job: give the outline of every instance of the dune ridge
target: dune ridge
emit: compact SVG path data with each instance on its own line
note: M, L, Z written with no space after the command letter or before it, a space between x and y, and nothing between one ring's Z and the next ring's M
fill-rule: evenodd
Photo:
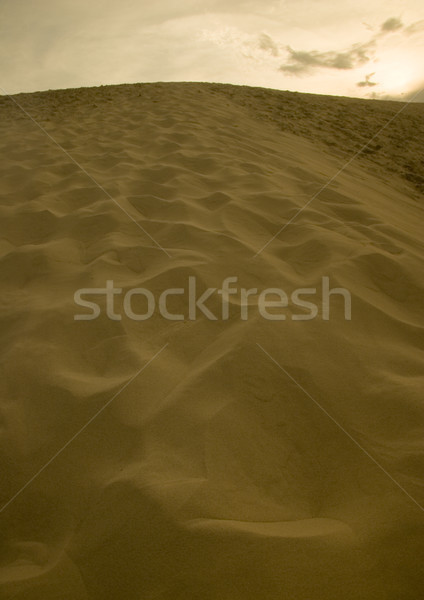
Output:
M5 529L0 580L3 598L32 599L229 599L358 600L416 600L421 594L423 543L423 411L422 148L419 143L424 121L423 104L408 106L376 142L382 146L346 167L328 187L323 188L357 148L398 108L390 103L338 99L215 84L158 83L19 94L14 99L46 130L42 131L10 98L0 98L2 148L0 210L3 227L0 250L2 353L1 437L2 507L108 401L163 347L161 354L0 514ZM231 301L229 320L188 319L186 295L174 298L171 308L185 319L167 322L158 312L143 322L107 319L104 298L99 300L101 315L94 321L74 321L76 289L103 287L108 279L124 291L144 286L158 298L164 289L183 287L195 275L198 289L217 288L231 275L245 288L319 288L323 275L352 294L352 320L345 320L341 298L332 299L330 320L295 321L288 306L285 321L266 321L253 306L246 321L241 320L237 296ZM212 296L207 306L219 315L220 297ZM270 243L274 235L296 214L295 220ZM122 295L116 298L116 310L122 315ZM71 155L76 164L45 132Z

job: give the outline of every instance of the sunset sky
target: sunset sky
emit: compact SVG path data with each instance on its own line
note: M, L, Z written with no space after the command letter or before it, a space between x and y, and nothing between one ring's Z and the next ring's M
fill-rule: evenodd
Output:
M0 21L2 45L0 60L0 85L7 93L119 83L163 81L213 81L319 93L365 97L383 97L409 98L412 93L424 86L423 58L424 54L424 9L422 1L364 0L221 0L148 0L0 0ZM417 99L424 100L423 93Z

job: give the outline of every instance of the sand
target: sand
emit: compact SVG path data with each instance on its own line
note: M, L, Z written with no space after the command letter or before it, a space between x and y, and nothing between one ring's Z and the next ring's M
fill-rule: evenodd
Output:
M9 98L1 98L1 286L2 364L0 414L2 552L0 597L33 600L258 600L418 600L422 594L424 546L423 327L423 161L424 105L409 105L394 119L402 104L307 95L214 84L165 83L54 91L13 96L27 115ZM96 320L74 320L74 314L88 312L75 304L74 292L81 288L103 288L109 279L124 292L143 286L158 298L163 290L187 286L188 277L196 277L198 289L220 288L225 277L237 277L240 288L319 289L323 277L352 294L352 319L346 320L341 296L332 298L330 319L292 320L299 307L287 306L284 320L263 319L250 296L249 317L242 320L238 295L231 296L229 319L188 318L186 296L175 296L168 306L184 319L168 321L156 310L150 319L135 321L122 314L122 295L116 297L117 320L107 318L104 297L100 297L101 314ZM346 162L391 118L393 122L346 168ZM214 295L206 304L218 316L221 298Z

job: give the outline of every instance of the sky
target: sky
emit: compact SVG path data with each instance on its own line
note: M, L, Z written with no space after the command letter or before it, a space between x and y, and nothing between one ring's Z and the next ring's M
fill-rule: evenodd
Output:
M239 84L302 92L363 97L410 99L424 84L424 6L421 0L190 0L0 0L0 86L5 93L31 92L40 90L125 83L165 81L208 81ZM415 98L424 102L424 92Z

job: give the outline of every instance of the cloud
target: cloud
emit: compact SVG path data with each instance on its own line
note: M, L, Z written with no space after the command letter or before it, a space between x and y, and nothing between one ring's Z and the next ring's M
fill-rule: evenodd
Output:
M403 24L400 19L396 17L394 17L387 19L381 26L381 31L385 33L396 31L402 28Z
M398 13L387 8L388 4L381 0L376 3L360 0L360 4L327 0L190 0L178 3L173 0L149 3L132 0L72 0L44 0L37 2L37 11L28 11L28 1L0 0L3 51L0 56L1 85L12 93L62 87L74 87L125 82L171 80L219 81L271 87L295 88L299 91L350 94L353 90L359 95L384 89L384 65L395 54L390 47L402 35L409 48L408 53L418 64L422 50L419 32L424 30L424 21L417 8L402 29L395 29ZM366 81L364 74L374 70L378 86L356 86L355 82ZM380 63L371 64L381 50ZM300 79L292 75L312 75ZM360 25L363 19L371 25Z
M371 73L366 75L364 80L362 81L357 82L356 86L357 85L359 87L373 87L379 84L376 82L370 81L371 77L376 74L375 73L375 72Z
M269 51L273 56L278 56L279 54L279 50L277 45L268 34L262 33L259 37L259 46L261 50Z
M424 81L422 81L420 86L416 88L407 94L406 93L406 97L407 101L420 102L424 103Z
M317 68L326 68L342 70L351 70L368 62L371 58L370 53L372 53L375 42L373 40L363 44L355 44L345 51L340 52L334 51L321 52L317 51L294 51L291 47L287 47L290 56L288 62L280 66L280 70L284 72L299 75L307 73Z
M424 30L424 19L423 19L412 24L407 27L405 27L404 31L407 35L411 35L420 32Z
M377 92L373 91L367 95L372 99L385 100L392 100L406 103L410 102L417 103L424 103L424 80L420 87L416 88L411 91L397 94L390 94L382 92Z
M424 20L417 22L405 28L402 22L398 17L392 17L385 20L381 25L379 30L372 36L368 42L354 44L349 48L343 51L303 51L293 50L290 46L286 47L289 54L288 60L284 64L280 65L279 70L289 74L300 75L309 74L319 68L324 68L340 70L351 70L363 65L370 61L374 56L378 41L384 36L403 29L403 32L411 34L424 28ZM358 87L371 87L377 85L366 77L364 81L358 82ZM368 30L372 29L370 25L363 24Z

